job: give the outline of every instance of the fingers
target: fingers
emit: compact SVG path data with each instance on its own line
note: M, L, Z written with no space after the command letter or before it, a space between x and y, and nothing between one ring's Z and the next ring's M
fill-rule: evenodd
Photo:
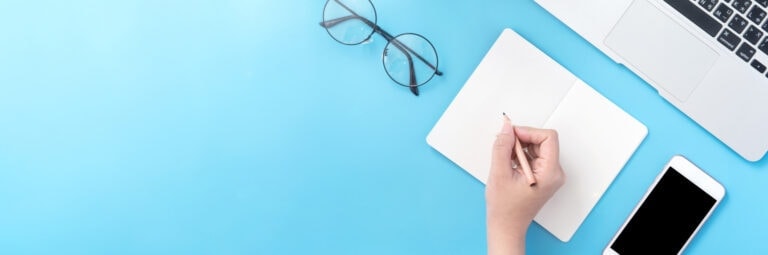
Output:
M520 140L520 142L534 145L534 152L538 157L546 159L559 159L559 141L557 132L555 130L547 129L540 129L528 127L522 127L518 126L513 129Z
M516 140L513 126L508 122L504 121L502 128L495 141L493 147L491 170L491 176L508 175L512 175L512 165L513 163L512 158L515 141Z

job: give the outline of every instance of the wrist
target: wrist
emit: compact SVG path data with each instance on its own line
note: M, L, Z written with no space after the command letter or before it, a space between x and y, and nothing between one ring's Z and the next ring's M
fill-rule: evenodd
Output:
M529 227L533 220L526 217L517 217L510 215L499 215L487 214L487 226L489 234L492 232L495 233L504 233L507 235L511 235L520 236L524 237Z

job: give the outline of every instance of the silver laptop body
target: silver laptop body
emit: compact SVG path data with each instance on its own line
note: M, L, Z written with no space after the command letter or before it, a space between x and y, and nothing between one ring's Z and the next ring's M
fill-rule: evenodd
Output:
M655 88L660 95L748 161L759 161L768 152L768 69L768 0L534 0L540 5L618 63L623 64Z

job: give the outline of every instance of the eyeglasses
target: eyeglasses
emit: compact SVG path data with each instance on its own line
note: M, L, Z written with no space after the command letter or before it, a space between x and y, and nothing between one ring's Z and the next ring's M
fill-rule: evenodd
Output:
M347 45L357 45L369 40L375 32L388 40L382 55L382 60L384 68L389 77L398 84L409 88L414 95L419 96L418 87L428 82L436 75L443 75L438 69L438 59L436 51L431 42L421 35L413 33L405 33L394 37L376 24L377 18L376 10L370 0L328 0L325 5L323 15L323 21L319 24L325 28L329 35L338 42Z

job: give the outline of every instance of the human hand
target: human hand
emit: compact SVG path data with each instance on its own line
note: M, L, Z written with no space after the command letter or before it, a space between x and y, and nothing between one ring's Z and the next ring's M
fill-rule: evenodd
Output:
M526 127L514 127L505 120L501 131L497 136L493 148L491 168L486 187L487 219L488 249L489 254L525 254L525 235L530 224L535 216L544 205L564 183L565 177L559 162L559 143L556 131ZM519 139L523 147L527 149L527 157L537 184L530 187L514 152L515 139Z

